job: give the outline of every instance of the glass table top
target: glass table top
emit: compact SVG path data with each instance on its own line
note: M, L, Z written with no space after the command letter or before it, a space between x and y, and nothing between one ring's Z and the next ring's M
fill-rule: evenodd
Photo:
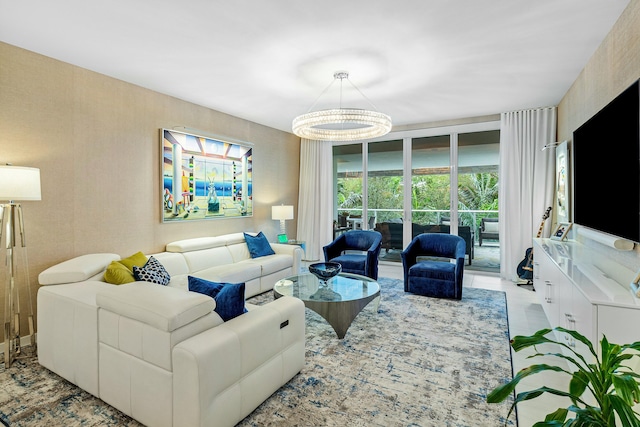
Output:
M380 288L376 281L368 277L347 273L341 273L328 280L326 286L320 283L319 279L311 273L306 273L289 277L278 281L274 286L274 291L282 296L292 296L300 299L304 301L319 301L323 302L360 300L374 295L379 292Z

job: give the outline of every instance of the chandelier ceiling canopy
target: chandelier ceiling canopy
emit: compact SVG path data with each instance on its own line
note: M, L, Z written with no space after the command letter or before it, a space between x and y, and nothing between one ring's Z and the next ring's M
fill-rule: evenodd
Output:
M337 141L351 141L375 138L389 133L392 127L392 122L389 116L378 111L368 98L351 82L347 71L336 71L332 82L321 94L318 99L331 87L336 80L340 80L340 104L338 108L310 112L315 103L308 112L295 118L292 124L292 130L298 137L314 140ZM342 84L345 79L373 106L375 111L352 108L342 108Z

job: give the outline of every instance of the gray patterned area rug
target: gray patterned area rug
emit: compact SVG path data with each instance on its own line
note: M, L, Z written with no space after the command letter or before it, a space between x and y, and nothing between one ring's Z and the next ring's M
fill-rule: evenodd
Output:
M343 340L339 340L330 325L316 313L306 309L306 362L303 370L240 423L241 427L264 426L487 426L516 425L515 416L504 420L512 400L498 405L485 403L486 393L512 377L505 293L465 287L461 301L429 298L404 293L402 281L380 278L381 300L377 313L373 303L366 307L354 321ZM12 426L101 426L105 425L140 426L137 422L43 368L33 359L25 359L6 371L0 364L0 419ZM271 292L249 299L251 303L262 304L274 299Z

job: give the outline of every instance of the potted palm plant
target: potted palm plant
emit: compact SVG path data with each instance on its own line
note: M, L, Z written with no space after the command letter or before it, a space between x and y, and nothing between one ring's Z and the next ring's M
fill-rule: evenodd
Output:
M571 372L565 368L546 364L534 364L519 371L511 381L496 388L487 395L487 403L499 403L511 396L519 382L525 378L541 372L550 371L565 373L571 377L567 392L544 386L533 390L518 393L509 411L508 418L518 403L533 399L545 393L569 398L571 403L567 408L560 408L546 415L543 421L537 422L533 427L556 426L594 426L609 427L616 426L616 418L623 427L640 427L640 414L634 411L633 406L640 401L639 375L624 363L634 357L640 357L640 342L622 345L610 343L604 335L600 343L601 353L599 357L588 339L576 331L558 327L554 329L567 334L586 345L593 357L593 361L588 361L567 344L546 337L553 329L542 329L531 336L517 336L511 340L511 346L516 352L533 346L535 353L527 358L550 356L563 359L576 371ZM559 353L540 353L536 347L543 344L555 344L570 350L570 355ZM593 397L588 398L587 389ZM596 403L592 405L587 401Z

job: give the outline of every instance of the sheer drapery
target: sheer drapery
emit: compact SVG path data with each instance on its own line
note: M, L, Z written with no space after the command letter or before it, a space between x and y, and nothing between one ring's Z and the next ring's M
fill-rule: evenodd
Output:
M332 144L328 142L302 139L300 153L300 170L297 233L298 239L306 242L306 260L317 260L324 261L322 247L333 240L333 198L332 177L333 171Z
M553 206L555 158L555 149L543 150L544 146L556 141L556 107L510 112L501 114L500 149L500 165L499 169L500 183L499 191L500 209L500 224L501 246L502 255L500 273L501 279L518 280L517 269L518 265L525 257L526 249L532 246L532 237L537 235L544 213L549 206ZM543 237L549 236L550 221L546 221Z

